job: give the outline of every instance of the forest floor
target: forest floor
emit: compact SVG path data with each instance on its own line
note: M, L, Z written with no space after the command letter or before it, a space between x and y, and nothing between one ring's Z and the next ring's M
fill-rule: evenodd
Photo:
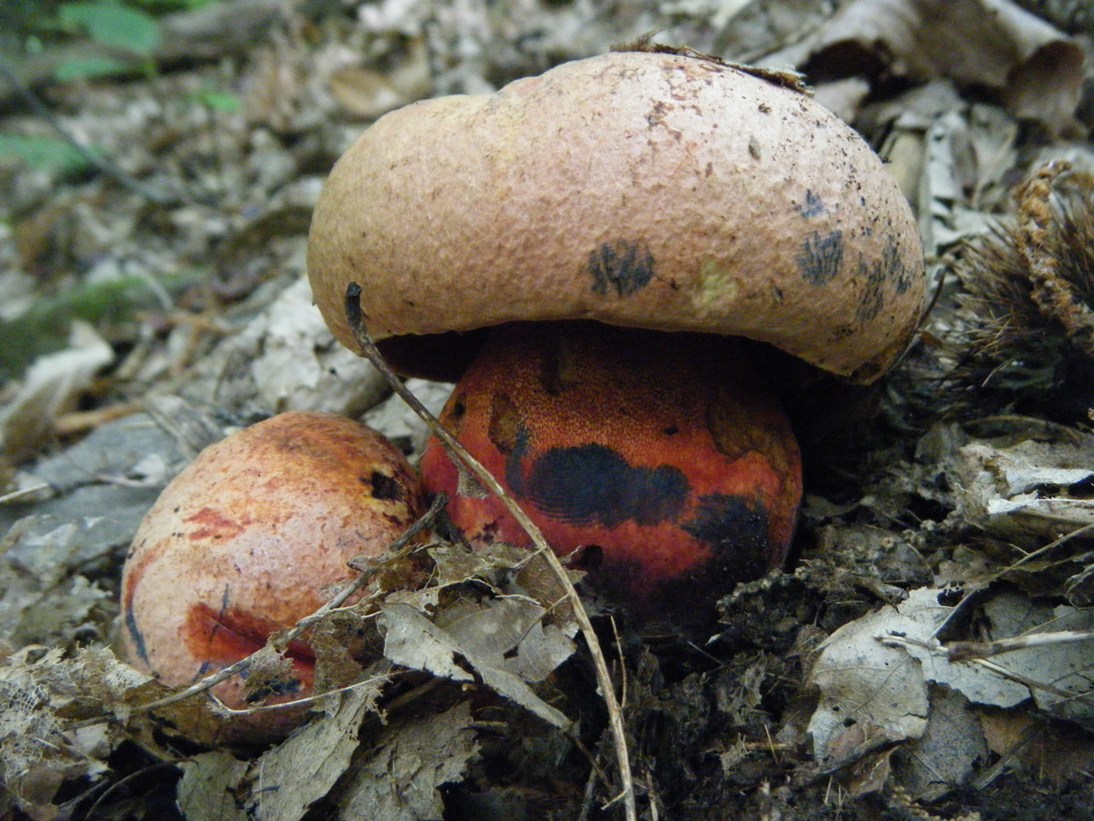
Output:
M201 692L181 702L127 664L118 639L121 567L137 526L168 481L208 443L278 412L307 409L363 419L416 457L425 429L365 362L337 345L311 303L304 262L311 211L334 160L382 113L427 96L492 92L507 82L656 33L656 40L740 62L802 71L816 98L857 129L883 158L918 215L933 301L910 349L884 381L864 389L818 377L789 404L805 456L805 499L787 566L726 591L701 625L657 631L580 587L619 696L636 817L648 819L1094 819L1094 81L1094 23L1085 3L897 0L715 0L285 2L240 0L159 17L163 36L121 77L56 81L58 65L103 56L93 38L71 38L3 55L8 82L0 99L0 502L0 815L2 819L625 818L623 769L588 647L573 618L499 595L519 575L520 559L503 549L475 557L440 539L430 544L431 585L393 603L408 567L394 559L368 601L387 607L370 662L343 666L305 728L277 744L228 745L222 716ZM414 379L407 384L437 411L451 386ZM517 622L525 631L501 644L480 648L469 634L503 632ZM316 655L335 669L334 650L317 639Z

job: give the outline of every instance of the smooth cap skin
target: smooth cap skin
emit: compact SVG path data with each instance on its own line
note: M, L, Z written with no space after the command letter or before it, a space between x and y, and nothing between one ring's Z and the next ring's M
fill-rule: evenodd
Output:
M357 575L346 563L357 555L381 555L420 513L419 481L400 451L376 432L349 419L318 413L286 413L251 426L206 449L169 484L139 526L125 564L122 585L123 637L131 664L170 685L188 684L261 648L272 631L293 625L328 601L335 586ZM293 661L297 680L284 683L286 698L307 694L314 674L314 657L308 645L294 642L287 653ZM243 727L254 739L288 730L301 716L277 712L257 714ZM213 689L231 707L244 707L242 680L237 677Z
M315 299L336 337L356 350L342 310L346 285L357 280L369 331L406 371L455 377L464 363L447 338L417 337L530 320L590 319L621 326L741 336L763 341L830 372L869 383L886 370L909 342L921 313L925 283L921 246L911 210L881 161L853 130L805 95L707 59L645 52L617 52L565 64L533 78L519 80L488 96L456 96L423 101L390 113L371 126L336 164L314 213L307 260Z

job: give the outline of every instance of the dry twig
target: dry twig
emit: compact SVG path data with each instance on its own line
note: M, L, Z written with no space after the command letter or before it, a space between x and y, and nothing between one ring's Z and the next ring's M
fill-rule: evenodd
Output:
M611 803L622 799L628 821L634 821L637 817L633 783L621 709L616 695L605 655L583 604L566 571L538 527L504 489L493 475L484 467L444 428L436 418L404 384L386 362L368 333L360 303L361 287L353 281L346 289L345 310L347 321L362 352L385 378L394 391L422 420L447 449L497 497L532 540L537 552L544 557L564 590L592 657L599 687L606 706L623 790Z
M1001 639L985 642L957 641L946 643L945 648L949 661L956 661L987 658L991 656L1022 649L1078 642L1087 642L1094 641L1094 631L1055 631Z

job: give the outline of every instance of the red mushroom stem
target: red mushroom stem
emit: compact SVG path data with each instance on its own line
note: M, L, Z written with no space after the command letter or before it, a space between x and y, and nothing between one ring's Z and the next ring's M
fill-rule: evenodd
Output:
M786 559L801 493L800 457L790 424L753 364L754 346L744 341L623 329L588 323L511 325L496 331L455 389L441 421L522 506L560 556L583 548L581 566L592 571L597 589L628 602L640 617L703 618L701 602L728 592L736 582L756 578ZM449 516L474 545L502 541L526 546L529 539L500 502L459 469L434 438L422 459L425 489L449 495Z

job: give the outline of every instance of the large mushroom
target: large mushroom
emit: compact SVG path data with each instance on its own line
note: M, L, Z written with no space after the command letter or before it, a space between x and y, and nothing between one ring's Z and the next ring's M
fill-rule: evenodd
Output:
M386 357L404 373L460 380L441 420L493 471L562 555L580 548L604 588L620 593L640 610L688 615L704 597L784 561L801 493L800 457L789 424L767 385L771 346L827 372L868 384L883 374L907 346L920 316L925 282L919 239L908 204L878 158L855 132L803 93L712 59L670 53L618 52L565 64L486 96L457 96L419 102L380 118L339 160L316 207L309 243L308 265L315 298L329 326L346 346L356 347L342 307L348 283L360 282L363 317ZM452 519L474 543L527 540L504 511L433 442L422 461L425 486L450 493Z

